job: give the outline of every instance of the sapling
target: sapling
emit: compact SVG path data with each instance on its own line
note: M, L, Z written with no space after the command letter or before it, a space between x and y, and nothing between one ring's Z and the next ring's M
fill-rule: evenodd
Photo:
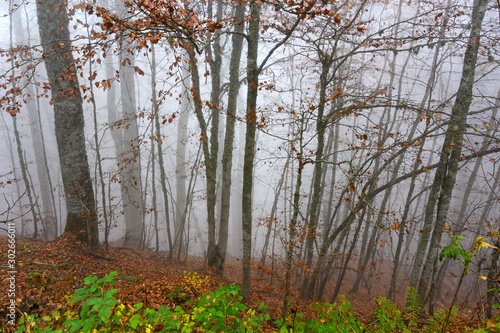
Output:
M460 288L464 278L467 275L470 262L471 262L473 254L472 251L475 249L477 253L483 247L488 247L497 248L494 246L489 244L484 241L484 237L477 237L474 244L473 248L469 250L466 250L461 246L460 241L463 237L458 235L453 237L453 243L445 247L442 251L438 260L442 261L446 257L455 260L460 256L463 257L459 259L464 265L464 267L458 284L451 304L445 320L443 324L442 333L446 332L447 327L449 319L451 313Z

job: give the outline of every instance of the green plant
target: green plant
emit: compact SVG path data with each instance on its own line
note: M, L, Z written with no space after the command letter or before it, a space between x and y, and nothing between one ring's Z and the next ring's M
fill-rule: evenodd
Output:
M172 291L166 294L164 298L169 299L179 304L186 303L189 299L188 295L184 289L180 287L176 286L175 286Z
M405 311L409 320L408 327L411 331L417 330L417 320L420 315L422 304L420 298L416 289L411 287L408 287L407 291Z
M393 332L397 330L404 332L412 332L407 329L400 311L395 304L391 303L388 299L380 297L375 299L377 303L377 309L373 312L374 321L370 325L370 332Z
M100 279L95 276L84 278L85 287L76 290L75 294L66 296L69 306L79 304L79 313L68 309L62 316L60 309L52 314L41 318L36 315L23 314L19 324L18 333L28 331L33 333L50 332L167 332L175 331L180 332L192 332L196 331L215 332L223 331L236 332L258 332L270 317L262 311L268 308L262 303L257 310L250 309L240 302L239 287L234 284L217 289L198 298L195 305L186 310L178 305L173 309L163 306L157 310L144 308L142 303L131 305L120 304L114 297L118 289L107 290L107 286L116 283L114 279L116 271ZM203 281L196 277L194 281Z
M499 297L500 295L500 288L493 288L486 291L489 293L498 293ZM491 306L494 308L499 309L500 309L500 303L498 303ZM500 315L496 317L495 320L500 322Z
M114 284L117 272L113 272L99 280L96 276L84 278L85 286L75 291L73 295L66 296L69 305L61 307L51 315L40 316L36 314L23 313L18 325L17 333L26 332L34 333L51 332L110 332L114 333L133 332L260 332L271 317L264 312L268 307L261 303L256 311L241 303L240 288L234 284L220 287L216 290L205 294L175 307L161 306L157 309L145 308L142 302L134 305L120 303L115 297L117 289L109 289L108 286ZM304 319L303 314L290 311L288 316L275 322L280 328L280 332L337 332L341 333L360 332L410 332L411 326L406 327L401 313L394 304L384 298L377 298L378 309L372 313L373 321L368 325L363 325L352 312L351 305L344 296L340 296L340 302L332 304L324 303L317 303L312 306L316 314L315 319ZM447 320L454 320L458 315L458 310L454 306L449 314L445 309L439 311L428 322L425 332L437 332ZM410 323L417 316L420 302L414 289L408 288L408 301L406 310L410 317ZM488 333L497 332L499 328L495 320L490 320L486 327L475 331ZM173 290L172 295L183 292L187 286L183 286ZM193 281L206 281L197 277Z
M284 320L283 318L275 321L275 325L280 327L280 333L284 333L303 332L307 330L306 324L302 318L304 313L298 313L292 309Z
M119 277L124 280L126 281L133 282L135 283L139 281L139 277L131 275L129 275L122 273Z
M39 324L40 319L38 315L36 314L32 314L22 313L22 315L18 323L18 328L15 333L29 332L27 331L36 332L42 332L38 330L40 329Z
M246 316L244 316L242 321L244 326L250 331L260 332L262 327L264 326L266 321L270 320L270 316L266 313L264 311L268 309L268 306L261 302L260 302L257 310L251 309L247 310Z
M17 244L18 250L17 248L17 253L35 252L38 250L34 248L30 248L27 243L22 242L18 242ZM20 246L22 246L22 249L19 249Z
M54 281L55 277L56 276L52 273L48 272L39 273L41 272L31 272L29 273L27 279L31 282L29 283L28 283L27 287L30 288L38 287L47 285L50 282Z
M245 326L241 320L237 316L241 310L248 310L247 306L239 302L242 298L238 293L240 288L233 283L227 287L222 286L218 289L202 296L195 306L191 315L191 319L198 323L201 328L210 331L221 331L227 329L235 331L245 331Z
M450 310L442 309L436 312L432 318L428 319L426 329L425 327L425 332L432 333L438 332L442 328L445 323L449 322L453 322L459 315L458 310L454 305Z
M495 318L487 319L483 321L483 323L485 327L481 328L479 328L473 331L475 333L496 333L500 332L500 315L499 315ZM487 293L498 293L500 296L500 288L494 288L487 290ZM497 303L492 306L494 308L500 309L500 304Z
M315 320L308 320L306 330L308 332L337 332L341 333L354 332L362 332L364 327L352 313L351 304L342 294L340 297L340 302L332 304L320 302L313 305L313 309L318 314L318 318Z
M454 303L456 299L462 283L465 276L467 275L469 266L473 256L472 252L464 249L459 242L463 237L458 235L453 237L453 243L445 247L440 254L439 259L441 261L446 257L454 260L458 259L463 263L464 267L456 290L451 304L447 315L443 323L442 333L446 332L447 327L450 317L452 311L454 307ZM476 245L480 237L477 238L475 247L478 252L482 244ZM459 258L460 255L463 258Z
M98 280L97 276L87 277L83 280L86 286L75 291L76 297L72 299L72 303L82 301L80 315L70 314L64 324L65 326L69 327L69 333L73 332L82 331L87 332L100 326L108 322L118 301L114 297L118 289L112 289L107 291L103 290L106 285L111 285L116 283L113 278L117 273L117 270Z
M497 319L491 319L487 320L484 322L485 326L484 328L479 328L473 331L473 333L495 333L500 332L500 325L499 318L495 318Z

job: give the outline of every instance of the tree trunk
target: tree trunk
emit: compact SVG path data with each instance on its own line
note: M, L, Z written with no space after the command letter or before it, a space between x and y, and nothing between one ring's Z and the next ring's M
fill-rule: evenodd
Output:
M134 79L135 75L134 67L135 63L134 55L128 53L126 47L133 48L125 39L121 45L120 60L120 97L122 109L122 116L126 125L122 126L121 130L123 139L121 150L121 155L119 156L121 188L125 222L125 241L124 246L137 247L141 247L143 240L143 228L142 217L144 213L142 194L142 184L140 165L140 157L139 134L136 116L136 92Z
M41 41L45 56L45 64L49 80L51 84L52 99L55 115L55 130L60 160L63 183L66 198L67 218L65 231L75 234L78 239L87 242L89 248L93 249L99 246L97 222L95 203L85 145L84 120L82 102L75 65L71 51L71 44L65 2L60 0L43 0L37 3L37 14Z
M428 284L439 249L442 233L442 229L446 221L452 193L456 178L459 162L461 161L462 141L466 126L467 116L472 99L472 92L474 81L474 77L477 60L482 22L485 15L488 0L475 0L474 3L471 22L471 31L464 59L462 76L446 133L445 140L442 150L439 164L434 182L433 189L436 188L437 203L437 214L426 262L423 269L418 286L418 292L421 299L423 300L427 291ZM434 205L428 202L426 213L426 220L433 220Z
M43 233L46 239L53 240L57 235L57 215L55 209L55 201L54 201L50 174L47 163L44 138L41 125L40 113L40 109L33 96L32 97L27 100L27 108L30 125L31 139L33 146L35 156L37 176L40 189L40 196L42 200L42 209L44 216L40 215L40 219L44 222L44 228ZM21 10L12 10L12 17L16 23L14 27L17 44L30 45L31 41L26 38L22 23ZM28 89L32 90L30 94L34 96L39 95L33 91L37 89L34 84L30 84L23 78L24 84L28 85ZM22 70L26 70L26 66L22 66ZM28 64L32 64L31 60Z
M343 279L347 270L349 262L353 252L354 252L357 241L359 235L366 211L366 208L361 214L359 218L359 222L355 229L355 232L349 248L343 260L344 260L341 270L340 274L338 275L335 289L331 298L330 303L334 303L337 297L341 287Z
M284 289L285 293L284 300L282 317L284 321L288 314L288 308L290 300L290 293L291 273L294 254L296 230L296 226L300 210L300 193L302 182L302 175L305 164L303 158L303 146L304 122L303 118L300 125L299 136L299 149L297 153L298 165L297 176L294 193L293 194L293 210L290 222L289 237L286 247L285 279L284 284Z
M189 93L191 85L189 77L189 70L183 67L181 71L182 81L182 88L181 107L177 129L176 160L176 211L174 223L174 241L173 250L179 260L180 254L186 251L186 244L184 241L185 235L186 213L187 200L186 193L186 179L187 177L185 164L186 162L186 148L188 137L187 131L188 129L189 113L191 105L189 99Z
M218 157L219 142L218 138L219 134L220 105L222 52L219 38L215 39L212 45L207 48L207 56L211 72L211 86L210 107L211 111L210 146L209 154L205 154L205 162L207 181L207 206L208 238L207 257L208 265L212 267L221 267L220 251L216 243L216 214L217 192L216 192ZM222 0L217 0L217 14L216 21L222 22ZM209 18L212 18L212 1L208 1L208 12ZM209 133L205 133L205 137Z
M108 220L108 216L106 200L106 187L104 179L104 175L102 163L100 143L98 133L98 127L96 99L94 92L94 84L93 80L90 80L90 90L92 102L93 119L94 131L94 141L96 153L97 174L96 175L96 197L98 194L98 181L101 188L102 218L104 218L104 222L105 228L110 225L110 221ZM89 64L89 76L91 76L93 72L92 61ZM106 233L105 237L105 241L106 251L108 251L108 236ZM96 200L96 212L98 209L98 203ZM89 28L87 28L87 32L90 36ZM91 50L91 45L88 45L89 49L87 50Z
M500 274L498 270L498 264L500 256L500 239L497 239L494 245L498 248L492 250L492 254L490 260L490 265L487 278L488 279L487 286L487 300L485 308L485 312L486 318L491 319L492 317L492 310L494 306L494 301L498 296L498 291L500 278Z
M320 85L319 100L317 110L317 120L316 124L317 144L315 155L315 161L313 175L313 183L312 187L313 191L311 198L311 204L309 212L309 219L307 228L306 249L306 267L312 267L314 253L313 248L316 238L320 201L322 189L323 157L324 145L327 121L323 116L326 102L326 92L327 86L330 80L329 75L330 68L332 64L331 58L327 56L323 59L320 78ZM307 292L308 288L302 288L301 294L301 298L305 299L311 297ZM309 271L307 271L303 284L306 287L309 283Z
M228 103L227 102L226 126L222 162L222 189L221 197L220 218L218 248L218 254L219 261L216 267L220 272L223 272L228 242L229 217L230 209L231 186L232 168L235 123L238 95L240 86L239 79L239 75L240 63L243 45L243 39L245 6L238 4L235 10L235 34L232 35L232 47L230 63Z
M248 297L250 293L251 283L251 249L252 227L252 202L253 172L256 142L257 116L256 117L257 107L258 83L259 72L257 62L259 38L260 20L260 2L252 0L250 4L250 18L248 36L247 71L247 103L245 120L246 124L245 146L243 174L242 213L243 253L243 265L242 296Z
M152 195L153 215L155 234L155 250L157 254L160 246L159 238L158 215L158 209L156 185L156 164L155 143L160 146L162 140L161 133L156 133L156 128L152 124L151 129L151 168L152 174L151 178L152 182ZM156 87L156 60L154 44L151 44L151 64L150 68L151 72L151 95L153 119L152 122L155 126L157 121L159 122L158 115L158 107ZM157 153L162 154L161 147ZM166 216L168 216L168 211L166 210Z
M25 185L25 190L28 197L29 203L29 208L32 214L33 221L34 227L34 238L36 239L38 234L38 230L37 217L35 211L35 203L33 199L32 189L28 175L27 165L25 160L20 137L17 125L17 114L12 116L13 124L13 128L16 144L19 162L23 180ZM13 49L13 17L12 13L14 9L12 2L9 2L9 25L10 35L9 33L10 41L10 48ZM13 57L10 59L11 64L13 73L12 76L15 77L15 66ZM15 90L16 88L16 82L14 79L12 82L12 89ZM15 107L16 101L14 98L12 101L13 107Z

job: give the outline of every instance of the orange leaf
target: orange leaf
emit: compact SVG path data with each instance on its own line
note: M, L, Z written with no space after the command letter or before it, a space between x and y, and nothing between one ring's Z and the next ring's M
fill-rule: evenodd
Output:
M342 17L340 14L336 14L334 18L334 22L337 24L340 24Z
M134 66L134 67L135 73L136 71L139 75L143 76L144 74L144 73L138 66Z

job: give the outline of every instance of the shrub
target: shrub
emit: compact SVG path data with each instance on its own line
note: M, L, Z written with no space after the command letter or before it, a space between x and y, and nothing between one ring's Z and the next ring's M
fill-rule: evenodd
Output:
M69 310L62 315L59 310L50 315L41 318L37 315L24 314L20 320L17 333L26 332L38 333L47 332L163 332L192 332L196 331L217 332L225 331L234 332L258 332L268 319L269 315L250 309L239 301L243 298L239 295L240 288L234 284L227 286L222 286L218 289L202 296L198 299L193 308L186 311L178 304L174 309L162 306L157 310L148 308L144 309L142 303L127 305L119 303L115 296L117 289L106 290L108 285L116 284L114 278L116 271L98 280L96 276L84 278L85 287L76 290L75 294L67 297L69 305L79 304L80 313ZM262 303L257 311L261 312L267 308Z

